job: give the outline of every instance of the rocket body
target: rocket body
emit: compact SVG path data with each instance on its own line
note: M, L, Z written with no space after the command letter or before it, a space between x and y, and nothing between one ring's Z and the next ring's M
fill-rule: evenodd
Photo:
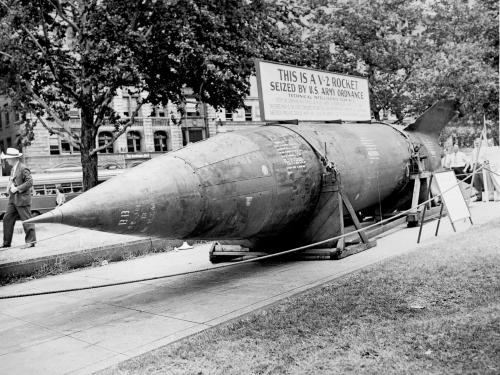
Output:
M414 146L417 142L424 151L427 170L436 170L440 165L440 152L436 134L414 131L406 133L384 124L347 124L303 123L299 125L287 124L269 125L237 132L220 134L207 140L155 158L105 182L73 199L53 212L34 218L29 222L59 222L70 225L117 233L183 239L232 240L246 240L258 246L300 245L335 236L340 231L337 209L331 202L331 191L325 188L325 172L318 155L318 149L334 164L341 179L341 187L357 211L391 201L403 201L409 194L409 165Z

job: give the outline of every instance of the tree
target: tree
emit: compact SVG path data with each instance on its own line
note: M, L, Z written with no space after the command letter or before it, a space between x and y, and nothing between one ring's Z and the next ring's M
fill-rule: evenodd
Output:
M437 100L447 97L457 97L463 102L468 113L481 116L487 107L487 115L494 120L498 120L498 3L491 0L468 2L439 0L431 2L392 0L334 2L326 0L317 0L309 9L310 25L306 41L313 45L313 50L324 52L315 54L309 65L322 69L364 76L369 79L371 106L374 117L379 120L381 111L391 111L400 122L406 117L421 113Z
M422 103L429 103L432 99L454 94L460 98L463 103L466 115L460 122L464 124L471 123L482 124L483 116L498 122L498 3L487 0L472 2L450 2L442 0L431 3L428 16L423 20L426 31L426 36L431 42L431 47L426 52L419 66L418 73L414 78L413 91L417 97L423 98Z
M368 78L370 85L370 99L373 116L379 121L382 111L392 111L401 122L406 115L406 109L410 100L406 84L414 71L416 61L420 59L425 49L425 39L421 37L421 25L420 21L423 5L419 2L408 3L398 0L380 1L382 0L366 2L341 2L334 5L327 1L313 10L309 40L316 39L317 49L328 51L329 57L323 55L318 68L344 73L364 76Z
M273 57L272 46L276 43L286 44L287 37L277 29L273 21L279 11L262 0L229 0L221 1L199 0L150 0L0 0L0 76L4 78L13 106L27 113L32 113L40 124L80 148L85 190L92 187L97 183L97 153L110 145L95 146L98 130L104 123L115 125L112 143L131 126L143 103L165 104L169 101L179 104L185 103L183 88L192 87L196 98L217 108L222 107L232 110L242 106L244 96L249 93L249 77L253 71L253 57ZM130 118L122 119L112 108L112 99L121 87L137 97L137 106ZM75 108L79 109L81 117L81 135L74 134L67 124L68 112ZM56 127L47 122L46 118L54 119ZM33 124L27 121L28 131Z

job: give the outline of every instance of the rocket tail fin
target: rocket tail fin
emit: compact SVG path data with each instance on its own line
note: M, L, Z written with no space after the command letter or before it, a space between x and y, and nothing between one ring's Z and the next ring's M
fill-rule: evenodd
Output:
M433 105L422 114L416 121L405 128L405 131L409 131L418 132L435 136L437 137L446 124L453 119L457 115L461 116L463 114L460 107L460 103L455 99L444 99L446 100L441 100Z

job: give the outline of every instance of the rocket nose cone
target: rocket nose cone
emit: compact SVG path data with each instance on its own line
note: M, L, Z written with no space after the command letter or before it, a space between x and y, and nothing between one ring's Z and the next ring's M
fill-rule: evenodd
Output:
M155 235L172 238L182 238L193 230L197 223L202 211L203 203L201 196L199 178L191 166L182 159L173 155L163 155L150 160L123 173L83 193L67 202L59 208L60 214L57 221L55 213L50 222L58 222L67 225L109 232L144 236ZM31 222L46 222L46 215L42 215Z
M55 208L55 209L44 214L33 217L32 218L25 221L23 223L29 224L42 223L61 223L62 221L62 212L59 208Z

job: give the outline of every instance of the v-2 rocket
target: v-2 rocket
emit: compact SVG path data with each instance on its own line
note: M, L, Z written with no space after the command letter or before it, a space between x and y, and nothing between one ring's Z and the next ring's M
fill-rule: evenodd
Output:
M407 207L413 187L410 183L409 173L411 161L417 148L424 159L426 170L433 171L440 167L441 151L437 141L440 130L460 111L456 100L442 100L431 107L411 125L402 130L383 123L319 123L315 122L270 124L242 131L223 133L203 141L152 159L85 192L53 211L31 219L30 223L52 222L116 233L193 240L245 240L256 248L278 249L290 246L299 246L327 239L339 234L340 226L338 213L327 203L332 191L326 188L324 158L329 160L341 180L342 188L357 212L377 205L389 210Z

